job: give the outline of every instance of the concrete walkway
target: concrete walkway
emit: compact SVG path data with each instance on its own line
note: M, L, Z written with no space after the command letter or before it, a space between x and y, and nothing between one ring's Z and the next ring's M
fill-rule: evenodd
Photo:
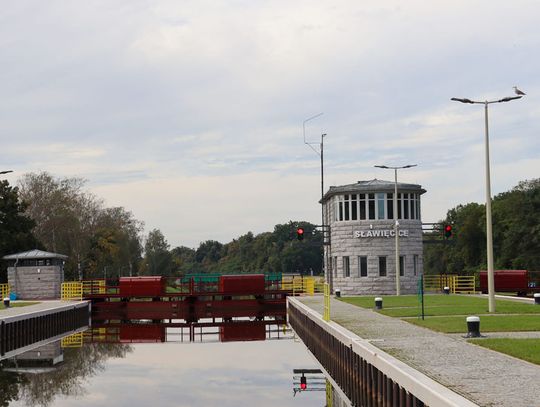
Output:
M332 320L363 338L368 340L374 345L404 362L449 388L481 406L490 407L540 407L540 366L468 343L461 335L446 335L416 326L396 318L387 317L372 310L358 307L332 299L331 304L331 316ZM323 310L323 296L298 298L300 301L321 314Z
M0 321L6 318L10 318L10 317L28 314L32 314L40 312L52 311L71 306L81 303L83 301L71 301L49 300L44 301L40 300L38 304L31 305L20 307L12 307L0 309ZM35 302L33 301L24 301L27 302Z

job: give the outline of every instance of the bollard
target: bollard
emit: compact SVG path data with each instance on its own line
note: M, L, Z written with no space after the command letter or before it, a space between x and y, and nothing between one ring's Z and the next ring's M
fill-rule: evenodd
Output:
M7 309L10 305L10 299L9 297L5 297L3 300L4 305Z
M335 289L335 294L336 298L340 298L341 297L341 293L340 289Z
M466 319L468 331L467 338L472 338L481 337L480 331L479 326L480 328L480 318L477 316L470 316L466 318Z
M450 288L447 286L446 285L443 289L443 293L446 295L449 295L450 293Z
M376 297L375 300L375 309L379 310L383 308L383 299L380 297Z
M534 300L535 304L536 304L540 305L540 293L535 293L534 296Z

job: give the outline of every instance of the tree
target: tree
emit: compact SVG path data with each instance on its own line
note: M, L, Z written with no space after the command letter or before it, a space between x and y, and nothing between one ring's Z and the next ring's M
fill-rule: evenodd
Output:
M148 275L158 275L169 276L173 275L174 268L173 257L169 250L169 245L161 231L158 229L154 229L149 232L145 245L144 269L144 273Z
M0 183L0 258L6 255L37 248L43 248L32 232L35 223L31 218L25 215L27 204L19 199L19 191L17 187L11 187L8 181L2 180ZM6 267L2 263L0 274L0 281L6 281Z

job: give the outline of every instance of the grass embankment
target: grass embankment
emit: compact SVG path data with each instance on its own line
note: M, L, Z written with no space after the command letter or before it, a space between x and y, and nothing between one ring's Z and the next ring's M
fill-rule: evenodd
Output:
M38 304L40 302L11 302L10 304L10 308L13 307L21 307ZM0 304L0 310L6 309L2 301Z
M440 332L447 333L467 333L466 317L473 315L481 316L480 333L501 332L540 331L540 306L530 303L526 303L509 300L496 300L496 314L490 314L488 310L488 298L463 295L424 295L424 320L420 319L421 313L421 306L417 296L391 296L383 297L383 309L378 311L382 314L403 319L408 322ZM540 339L532 338L523 339L511 338L485 338L470 340L470 342L534 363L540 364ZM374 308L374 297L347 297L341 299L345 302L366 308Z
M485 347L499 352L504 353L523 360L540 365L540 339L534 338L525 338L521 339L515 338L487 338L483 339L472 339L468 341L477 345Z

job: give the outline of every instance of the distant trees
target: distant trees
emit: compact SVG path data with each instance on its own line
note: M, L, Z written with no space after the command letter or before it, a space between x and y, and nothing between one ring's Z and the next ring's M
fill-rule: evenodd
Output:
M528 181L523 181L510 191L497 195L492 201L493 223L494 257L495 268L502 269L517 269L540 270L540 178ZM426 273L473 274L480 269L486 269L486 234L485 205L471 203L464 205L460 205L448 211L446 219L441 223L453 223L454 236L449 243L425 245L424 252L424 267Z
M120 275L136 274L142 255L142 235L143 223L135 219L130 212L121 207L106 208L101 200L84 190L85 180L78 178L55 178L47 172L25 174L19 182L21 199L28 204L25 212L35 223L34 233L47 250L67 255L65 270L67 279L78 278L81 273L84 277L114 277Z

